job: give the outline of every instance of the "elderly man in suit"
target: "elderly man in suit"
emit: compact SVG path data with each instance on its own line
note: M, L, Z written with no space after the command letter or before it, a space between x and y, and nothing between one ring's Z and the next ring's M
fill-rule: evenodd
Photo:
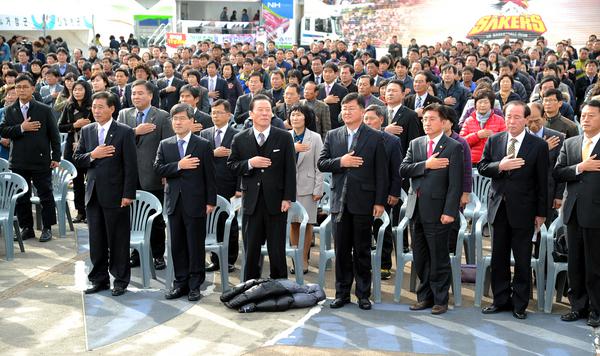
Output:
M331 121L329 108L327 104L320 100L317 101L318 87L313 81L308 81L304 87L304 98L300 102L307 105L315 112L316 120L317 131L322 137L324 139L327 133L331 128ZM337 120L337 117L334 119Z
M35 187L42 206L42 217L43 229L40 238L40 242L46 242L52 239L51 226L56 224L56 216L52 180L52 169L58 166L61 159L60 138L57 124L50 107L33 99L34 83L30 76L26 74L21 74L16 78L15 87L18 100L5 110L5 115L0 125L0 137L11 139L11 145L9 161L11 171L22 176L28 183L29 189L23 196L18 199L15 212L21 228L21 235L24 240L35 237L30 199L33 183Z
M324 83L319 86L317 98L327 104L329 107L331 122L331 128L335 128L340 127L341 121L337 120L341 111L341 100L348 94L348 90L336 82L339 71L337 65L330 63L326 63L323 67L323 73Z
M492 179L488 204L488 221L492 227L492 238L491 282L493 295L493 304L481 310L485 314L492 314L511 309L514 317L518 319L525 319L527 315L526 310L529 300L531 284L530 262L532 253L532 236L545 221L548 210L547 202L548 196L548 164L549 156L547 142L525 130L529 109L525 103L518 101L512 101L505 106L506 132L497 133L489 138L485 145L483 155L478 165L479 174ZM514 277L511 284L511 250L514 257Z
M108 92L99 92L93 95L92 112L96 123L90 124L82 128L80 141L73 156L74 164L87 169L87 179L85 200L89 231L91 270L87 277L93 285L84 292L90 295L110 288L109 270L114 278L112 296L124 295L130 280L129 251L130 245L130 206L135 198L138 179L137 158L134 133L131 128L113 120L112 116L117 104L117 97Z
M165 210L168 214L175 279L172 287L165 295L166 299L177 299L187 294L189 302L201 299L200 287L205 280L205 268L204 264L206 228L206 216L213 211L217 201L216 180L212 150L209 141L192 134L193 123L192 106L185 104L177 104L171 110L173 130L176 135L162 141L157 151L154 166L156 173L167 180L165 187Z
M241 196L239 189L238 177L227 167L227 159L231 151L231 146L233 138L239 131L234 128L229 126L229 121L231 114L231 109L229 101L225 99L217 99L213 104L211 112L212 121L214 126L204 130L200 134L201 137L209 141L213 150L215 169L217 181L217 194L229 200L233 197ZM228 266L229 272L233 272L235 263L238 257L239 243L238 245L239 229L237 219L233 219L230 230L228 250ZM221 214L217 226L217 241L223 241L224 235L224 228L227 217L225 214ZM206 267L207 272L220 270L220 262L217 254L211 253L211 263Z
M597 256L599 250L600 222L600 205L598 199L600 195L600 146L597 142L600 138L600 100L590 100L581 110L581 124L583 128L583 135L567 139L561 149L554 172L554 176L557 181L566 183L566 196L563 208L563 221L567 225L568 255L569 297L572 311L561 316L561 320L569 322L584 318L589 315L587 324L595 328L600 326L600 261Z
M286 128L290 128L288 121L289 117L290 110L293 105L299 103L300 99L300 89L298 85L299 84L291 83L285 89L283 97L283 102L276 105L274 112L275 116L276 116L283 120L286 125Z
M174 64L171 60L167 60L163 65L163 72L165 76L158 81L158 85L160 101L160 108L168 112L179 100L179 90L185 83L184 81L176 77L174 69Z
M170 137L174 135L168 113L160 109L151 106L152 94L153 87L146 81L139 80L132 83L131 87L132 93L132 100L134 107L121 110L118 117L118 122L126 125L135 130L138 165L138 188L149 192L157 197L162 205L163 199L163 185L159 176L154 172L153 163L160 141ZM165 268L164 254L165 250L165 222L161 215L154 219L151 234L151 246L155 269L160 270ZM139 256L138 251L134 250L130 259L131 267L139 266Z
M371 105L375 105L384 107L386 105L382 101L372 94L372 89L375 83L374 79L368 75L362 75L357 81L358 94L364 99L366 107ZM384 126L387 125L387 116L384 122Z
M241 184L243 195L243 234L246 256L244 281L261 277L260 259L262 246L266 240L269 258L271 278L287 278L286 258L285 254L287 211L296 197L296 185L295 152L291 135L287 131L271 126L272 111L271 101L266 95L256 95L250 103L250 115L254 127L246 129L235 136L231 146L231 153L227 162L229 168L242 179Z
M355 93L350 93L342 101L342 115L345 125L328 132L318 163L318 168L323 172L332 172L332 183L331 210L333 222L333 233L335 244L335 271L336 289L335 300L330 304L330 308L340 308L350 302L350 293L353 281L356 281L355 291L360 309L367 310L371 308L370 296L371 276L371 246L373 219L382 215L388 196L388 165L382 133L374 130L363 123L364 101Z
M420 283L417 292L417 303L411 306L410 310L423 310L431 307L431 314L444 314L448 309L448 293L451 282L451 272L448 237L452 225L459 217L460 200L463 190L463 148L461 144L445 135L444 129L446 121L451 119L442 105L435 103L425 107L423 111L423 126L426 135L412 140L400 169L400 175L404 178L410 178L411 181L406 211L406 215L410 220L410 227L415 267Z
M403 104L416 112L419 118L423 118L423 109L427 106L432 103L437 103L442 104L442 100L434 96L428 94L427 90L431 84L431 80L427 73L423 71L420 71L415 74L413 83L415 94L411 94L406 96L403 101Z

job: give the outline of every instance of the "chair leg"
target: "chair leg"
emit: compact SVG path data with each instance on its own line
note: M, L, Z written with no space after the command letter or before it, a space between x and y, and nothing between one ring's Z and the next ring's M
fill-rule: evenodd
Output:
M22 236L20 232L20 228L17 220L13 220L13 224L15 235L17 238L18 243L20 248L20 250L23 254L25 252L24 245L22 238ZM9 226L8 226L9 228L11 227Z
M452 280L453 278L452 288L454 296L454 304L456 307L461 306L462 302L461 283L461 277L460 262L453 257L452 263L451 268L452 266Z
M544 313L551 313L552 309L552 305L554 294L556 282L557 273L552 261L548 265L548 273L546 281L546 294L544 300Z
M13 260L14 256L14 243L13 239L12 228L8 222L2 222L2 227L4 230L5 247L6 253L6 260L9 261Z
M318 283L321 288L325 288L325 271L328 259L326 258L325 254L320 254L319 263L319 274Z
M394 301L394 302L398 303L400 302L402 285L404 276L404 260L402 259L397 259L397 266L395 280Z
M484 278L485 271L483 268L483 261L477 261L476 276L475 294L474 299L474 306L476 307L480 307L481 305L483 290Z
M143 288L149 288L150 278L150 263L152 263L150 256L149 246L142 244L138 252L140 257L140 260L142 275Z
M64 202L58 201L56 203L58 226L59 224L59 236L62 237L66 237L66 222Z
M544 267L542 264L538 264L536 269L537 269L536 283L537 297L537 301L538 311L543 311L544 307L544 303L545 295L544 290L545 282L544 284L545 278Z
M67 202L66 204L66 210L67 223L68 221L70 231L74 231L74 226L72 216Z
M304 272L303 258L300 254L298 250L295 253L293 258L295 266L296 283L300 285L304 285L303 270Z
M374 303L381 303L381 261L379 257L372 254L371 259L372 259L373 291Z
M221 280L222 288L222 292L225 292L229 290L229 281L228 270L229 266L228 263L224 263L220 261L228 261L228 250L223 247L221 247L219 252L220 266Z
M489 266L490 265L485 265L484 270L485 268L485 273L484 286L483 293L486 297L490 297L492 295L490 294L491 288L491 272Z

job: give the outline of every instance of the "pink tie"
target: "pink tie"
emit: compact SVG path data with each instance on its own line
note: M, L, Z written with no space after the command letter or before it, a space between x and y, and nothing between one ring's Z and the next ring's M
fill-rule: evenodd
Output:
M434 149L434 141L432 140L430 140L428 146L427 154L427 158L430 158L432 156Z

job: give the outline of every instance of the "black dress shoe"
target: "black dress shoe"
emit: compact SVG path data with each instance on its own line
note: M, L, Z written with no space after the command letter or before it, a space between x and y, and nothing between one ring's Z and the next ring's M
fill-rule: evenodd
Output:
M588 314L588 313L580 311L571 311L571 312L561 315L560 319L563 321L568 322L572 322L581 319L585 318Z
M494 314L510 310L510 308L506 306L498 306L493 304L483 309L482 308L482 313L485 314Z
M136 267L140 266L140 261L139 254L135 253L136 254L132 253L129 263L130 267Z
M21 229L21 234L22 240L26 240L28 239L35 238L36 237L34 232L33 228L26 227L26 228Z
M596 312L592 311L593 312L590 312L587 323L587 325L595 328L600 326L600 314Z
M73 219L73 223L82 223L86 222L86 215L84 214L78 213L79 214Z
M188 295L188 300L191 301L197 301L201 299L201 294L199 290L200 289L191 289Z
M370 310L372 306L372 305L369 299L367 298L360 298L358 301L358 305L360 309L365 310Z
M346 298L337 298L333 301L330 304L330 308L335 309L341 308L345 305L350 303L350 298L348 297Z
M52 233L50 228L44 228L40 237L39 241L42 242L47 242L51 240L52 238Z
M104 290L107 290L111 287L107 284L95 284L97 285L93 285L84 291L85 294L94 294Z
M413 311L417 311L427 309L433 307L434 303L430 301L420 301L422 302L418 302L410 306L409 309Z
M210 263L205 269L206 272L212 272L217 271L221 268L220 267L219 265L214 263Z
M522 320L527 318L527 312L525 311L520 312L522 311L513 310L512 315L517 319L518 319Z
M165 297L167 300L176 299L184 296L189 293L188 292L186 289L182 288L172 288L172 289L168 291L165 295Z
M120 296L124 294L126 290L127 289L122 287L116 286L115 286L112 291L112 296Z
M432 307L431 314L436 315L440 315L446 313L448 310L448 305L446 304L444 305L435 305Z
M154 266L155 270L162 270L166 268L166 264L164 259L163 257L159 257L154 259Z

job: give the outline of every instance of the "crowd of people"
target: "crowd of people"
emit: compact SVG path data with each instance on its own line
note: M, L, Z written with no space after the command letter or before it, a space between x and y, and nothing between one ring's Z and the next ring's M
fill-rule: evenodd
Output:
M588 325L600 326L600 263L596 255L600 220L597 195L599 189L600 85L598 81L599 39L594 35L576 51L567 40L550 47L542 36L532 45L506 38L500 44L446 40L427 47L412 40L405 53L395 37L390 38L389 53L377 59L369 38L350 47L343 41L315 41L308 50L297 46L287 49L276 48L275 43L198 43L169 54L163 46L141 50L134 42L120 42L118 48L69 49L65 43L42 37L30 49L19 35L8 42L0 36L2 63L0 143L11 168L36 188L42 207L43 230L39 241L50 241L56 219L50 171L63 159L73 162L79 172L73 186L77 222L88 222L92 267L88 294L109 289L109 271L115 278L112 295L125 294L132 268L140 264L138 252L129 253L129 209L138 188L154 195L164 206L171 234L175 280L165 297L198 300L206 271L218 270L225 262L231 272L238 258L240 228L245 254L244 281L261 277L261 246L267 243L271 279L287 278L289 273L307 273L313 225L319 223L318 204L323 195L324 173L331 174L330 210L335 248L335 299L329 306L339 309L349 302L353 282L360 309L371 309L371 243L374 219L388 213L397 225L399 208L404 203L410 227L404 246L414 252L414 267L420 281L413 310L429 309L434 315L447 312L451 275L449 254L456 249L460 212L469 202L474 171L492 180L487 210L493 238L491 268L492 304L481 311L487 314L509 310L517 319L526 319L531 285L530 260L534 251L532 238L543 224L550 225L560 210L567 228L570 312L560 317L567 322L588 317ZM217 197L242 197L242 227L234 219L228 236L224 236L225 219L219 220L219 239L229 239L229 260L221 262L216 254L204 265L205 219L216 207ZM304 207L310 221L304 237L302 265L287 266L285 254L287 213L295 200ZM151 247L155 269L165 268L165 221L158 217L152 226ZM34 238L29 190L16 204L22 239ZM391 278L393 242L390 226L384 236L381 278ZM301 242L299 221L291 223L290 242L295 245ZM68 135L61 155L59 132ZM514 261L514 274L511 278L511 250Z

